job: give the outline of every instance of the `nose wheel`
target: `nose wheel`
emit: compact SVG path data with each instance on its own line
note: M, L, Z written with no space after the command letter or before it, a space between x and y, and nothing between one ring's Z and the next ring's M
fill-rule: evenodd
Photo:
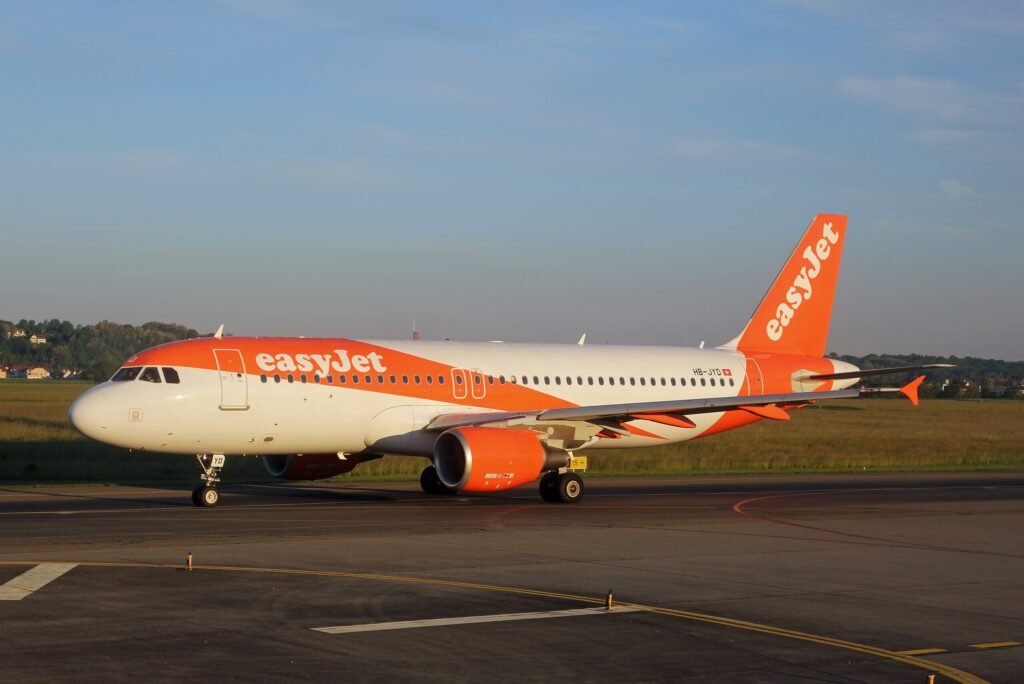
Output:
M199 478L205 483L198 486L192 491L192 501L195 506L206 507L214 507L219 503L220 495L217 485L220 481L219 472L224 466L226 458L223 454L196 454L197 461L203 472Z

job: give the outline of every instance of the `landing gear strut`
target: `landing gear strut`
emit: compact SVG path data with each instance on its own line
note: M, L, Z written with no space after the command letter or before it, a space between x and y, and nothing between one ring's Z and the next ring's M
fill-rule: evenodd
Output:
M226 460L224 454L197 454L196 458L203 473L199 478L206 483L198 486L192 491L192 501L195 506L210 507L216 506L219 502L220 495L216 485L220 482L219 473L224 466Z
M574 472L550 471L541 478L539 487L541 498L550 503L577 503L584 495L584 484L582 478Z
M453 494L454 490L446 486L440 479L434 466L430 465L422 471L420 478L420 484L422 489L425 493L442 495L447 494Z

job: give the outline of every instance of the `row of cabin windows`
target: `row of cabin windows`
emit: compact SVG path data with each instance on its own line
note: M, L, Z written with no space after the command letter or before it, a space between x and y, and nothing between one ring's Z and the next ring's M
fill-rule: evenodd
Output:
M136 380L153 383L158 383L165 382L169 384L180 384L180 378L176 369L169 367L164 367L160 369L156 367L122 367L109 379L113 382L135 381Z
M677 378L629 377L598 376L595 384L595 377L589 375L586 379L586 385L612 386L619 385L661 386L697 386L698 379L694 377L686 378ZM386 376L382 374L374 375L361 375L337 375L337 384L361 384L383 383L399 384L399 377L393 374ZM730 387L735 386L734 378L715 377L703 378L699 379L700 386L726 386L727 382ZM269 376L261 373L261 382L266 383L272 378L275 383L280 383L283 379L292 384L297 380L295 374ZM411 379L414 384L435 384L434 375L412 375ZM335 384L335 376L314 374L312 378L314 383ZM532 376L532 385L552 385L552 376ZM486 376L487 384L506 384L506 376ZM478 386L483 383L482 375L472 374L472 382ZM564 375L564 384L570 386L574 384L574 377ZM521 385L531 385L530 376L522 375ZM563 376L554 376L554 385L563 385ZM462 375L458 373L453 380L461 386L464 382ZM439 385L445 385L445 376L438 375L435 382ZM410 384L409 375L400 376L401 384ZM297 379L302 383L307 383L307 374L300 374ZM583 376L576 376L575 384L582 386L584 382ZM508 376L508 383L517 384L517 376Z

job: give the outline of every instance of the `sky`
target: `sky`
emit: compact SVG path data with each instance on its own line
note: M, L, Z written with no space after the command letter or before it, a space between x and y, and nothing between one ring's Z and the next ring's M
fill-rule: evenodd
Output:
M845 213L851 216L828 348L841 354L914 353L1024 359L1024 238L1018 203L1024 187L1024 10L1019 2L757 1L740 3L616 2L339 2L307 0L180 0L28 3L0 0L0 320L63 318L77 323L165 321L211 331L223 322L231 334L408 338L415 323L426 339L574 342L585 331L590 343L720 345L740 330L815 213Z

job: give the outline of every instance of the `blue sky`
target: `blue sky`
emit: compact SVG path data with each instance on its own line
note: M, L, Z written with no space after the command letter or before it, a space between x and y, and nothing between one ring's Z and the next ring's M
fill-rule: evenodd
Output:
M171 320L209 331L223 321L233 333L407 337L414 319L427 338L572 341L585 330L593 342L696 345L726 341L740 329L815 212L848 212L851 224L828 349L841 353L935 353L1024 359L1024 239L1016 205L1024 185L1024 12L1019 3L760 2L703 4L666 2L356 3L272 0L176 0L165 2L0 2L0 319L63 317L78 322Z

